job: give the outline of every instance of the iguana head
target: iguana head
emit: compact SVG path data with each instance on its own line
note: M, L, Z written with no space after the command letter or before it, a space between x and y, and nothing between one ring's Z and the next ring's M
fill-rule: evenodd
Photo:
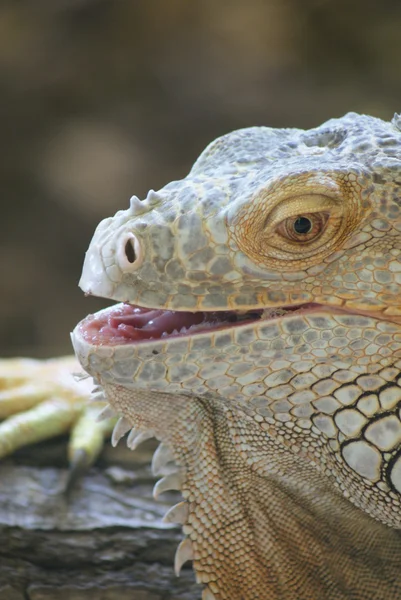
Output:
M75 344L87 367L111 346L115 357L135 357L138 361L120 382L134 388L143 386L172 393L223 390L225 398L245 399L246 403L271 388L271 380L246 393L234 374L227 372L238 357L264 369L265 379L269 374L267 362L305 357L326 364L337 358L355 362L366 358L360 338L372 318L381 322L379 330L399 331L393 324L401 323L401 201L399 182L401 175L401 133L397 117L390 123L352 113L309 131L260 127L236 131L214 141L201 155L187 177L148 194L146 200L131 199L131 207L100 223L87 253L80 285L85 292L123 302L86 319L75 331ZM181 369L169 379L155 354L181 354ZM141 382L141 361L158 363L160 375ZM227 360L227 369L213 369L210 375L201 366L206 353L210 360ZM386 357L372 343L369 351L373 362ZM117 374L101 368L102 379L119 382ZM271 369L276 381L287 383L276 369ZM191 375L189 385L183 381L184 372ZM261 365L251 357L265 357Z
M391 123L351 113L312 130L253 128L236 131L212 142L200 156L188 176L148 195L144 201L132 197L130 208L100 223L88 251L80 284L85 292L122 302L82 321L73 332L73 344L83 366L103 384L111 403L138 426L146 426L176 449L180 443L190 445L183 434L174 440L166 431L166 421L173 430L174 418L187 410L188 398L203 399L202 410L227 424L237 410L251 426L263 449L256 466L250 439L242 443L239 432L225 435L250 470L274 468L270 447L296 455L312 480L307 464L318 470L358 507L387 524L400 527L401 461L401 424L398 413L401 391L397 381L401 365L401 118L396 116ZM194 408L198 439L203 422ZM187 474L197 469L189 466L176 450ZM223 460L215 449L217 464ZM388 511L389 497L394 506Z
M239 130L216 140L203 152L186 178L169 184L158 192L151 191L144 202L132 197L130 208L100 223L88 252L81 281L84 291L145 307L184 311L251 310L275 306L289 306L311 302L334 307L398 314L401 304L399 267L401 250L400 199L394 187L400 175L400 130L393 124L351 114L310 131L290 129L279 130L262 127Z

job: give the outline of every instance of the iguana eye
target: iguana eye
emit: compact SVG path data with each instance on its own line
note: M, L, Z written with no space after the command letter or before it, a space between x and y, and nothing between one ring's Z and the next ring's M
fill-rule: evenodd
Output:
M302 215L296 215L283 220L277 227L277 233L290 240L302 243L316 240L323 232L328 219L328 213L307 213Z
M258 190L250 200L239 207L234 204L233 212L229 214L230 234L241 251L259 266L279 271L287 272L303 270L321 263L330 255L341 249L373 206L368 194L362 197L362 184L355 173L346 174L340 173L295 173Z

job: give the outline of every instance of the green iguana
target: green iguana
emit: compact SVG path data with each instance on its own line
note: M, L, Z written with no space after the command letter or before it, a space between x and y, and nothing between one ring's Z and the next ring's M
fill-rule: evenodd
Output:
M156 483L155 494L178 488L185 500L171 509L166 518L182 524L185 538L176 552L176 573L185 561L192 560L198 582L204 584L203 600L346 600L401 599L401 115L389 122L352 113L311 130L256 127L235 131L212 142L198 158L188 176L149 193L143 202L134 196L128 209L99 224L86 256L80 287L88 293L120 302L81 321L71 336L80 365L95 379L95 395L104 398L119 417L112 438L114 444L127 432L131 448L153 435L162 442L153 460L156 472L173 458L179 469ZM48 411L67 418L60 427L69 427L82 413L87 390L59 381L64 363L17 363L3 363L3 400L25 400L24 409L57 391L59 405L47 401ZM27 423L27 413L4 422L0 429L0 453L19 445L17 418ZM34 389L17 390L12 386L35 379ZM51 417L49 431L58 431Z

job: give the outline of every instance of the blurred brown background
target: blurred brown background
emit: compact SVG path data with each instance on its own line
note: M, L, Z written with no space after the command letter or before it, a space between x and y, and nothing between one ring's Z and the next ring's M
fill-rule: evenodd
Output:
M150 187L157 189L170 180L183 177L202 148L216 136L236 128L258 124L309 127L350 110L369 113L387 119L401 109L401 0L134 0L3 0L0 5L0 177L1 181L0 242L0 354L44 356L70 352L68 333L80 317L105 305L104 301L85 299L77 287L83 256L97 221L126 206L133 192L142 197Z

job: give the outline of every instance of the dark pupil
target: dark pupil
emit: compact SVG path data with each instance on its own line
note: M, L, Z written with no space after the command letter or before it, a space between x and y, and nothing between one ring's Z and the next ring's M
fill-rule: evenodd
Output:
M293 227L294 227L294 231L298 234L306 234L310 232L312 228L312 225L311 220L305 217L298 217L295 221Z

